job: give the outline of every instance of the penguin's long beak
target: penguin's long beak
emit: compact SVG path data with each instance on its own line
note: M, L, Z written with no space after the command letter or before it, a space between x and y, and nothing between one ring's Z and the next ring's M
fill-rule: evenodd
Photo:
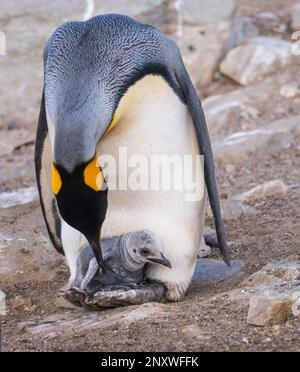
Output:
M90 238L86 237L93 251L95 257L97 261L98 265L101 270L104 270L104 263L103 259L102 250L100 244L100 235L99 233L99 238Z
M154 263L157 263L167 267L171 269L172 267L171 262L162 254L164 253L161 253L161 257L160 258L152 257L154 258L149 257L148 260Z

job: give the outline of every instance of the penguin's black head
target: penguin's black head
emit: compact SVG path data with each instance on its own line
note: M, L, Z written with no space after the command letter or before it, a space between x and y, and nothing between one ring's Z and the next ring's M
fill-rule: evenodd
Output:
M100 238L101 227L105 218L107 207L107 188L100 168L97 163L96 156L90 161L78 166L70 173L61 166L53 164L52 169L52 188L55 195L60 213L65 222L82 233L89 242L93 249L98 262L101 263Z

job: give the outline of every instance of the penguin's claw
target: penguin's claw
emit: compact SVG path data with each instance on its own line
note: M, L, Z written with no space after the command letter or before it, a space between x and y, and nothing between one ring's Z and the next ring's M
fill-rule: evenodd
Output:
M65 291L64 296L63 294L64 299L76 306L81 308L83 301L84 303L85 299L86 296L84 292L78 288L74 287L72 287Z

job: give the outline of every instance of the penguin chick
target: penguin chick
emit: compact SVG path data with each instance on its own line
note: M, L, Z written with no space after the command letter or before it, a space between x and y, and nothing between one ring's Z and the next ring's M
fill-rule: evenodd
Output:
M171 268L171 262L162 254L161 244L155 234L147 230L141 230L128 233L119 237L107 238L102 241L103 257L105 264L109 271L100 273L98 265L90 246L85 247L80 254L77 261L76 277L72 286L84 290L89 296L101 290L113 290L118 289L127 290L133 288L137 288L145 278L145 272L146 264L159 264ZM105 286L103 286L103 277L105 274Z

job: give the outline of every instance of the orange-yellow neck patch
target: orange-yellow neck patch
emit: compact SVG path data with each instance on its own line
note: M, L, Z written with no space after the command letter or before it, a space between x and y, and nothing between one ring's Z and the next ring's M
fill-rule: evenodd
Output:
M55 195L57 195L59 192L62 186L62 182L61 177L57 169L53 163L52 168L52 189Z
M111 122L104 133L102 137L105 137L115 126L119 120L121 115L120 114L119 109L118 111L118 107L115 112Z
M96 191L100 191L102 188L102 174L101 169L97 163L97 158L95 155L95 157L86 167L84 171L83 178L84 176L84 183L91 188Z

